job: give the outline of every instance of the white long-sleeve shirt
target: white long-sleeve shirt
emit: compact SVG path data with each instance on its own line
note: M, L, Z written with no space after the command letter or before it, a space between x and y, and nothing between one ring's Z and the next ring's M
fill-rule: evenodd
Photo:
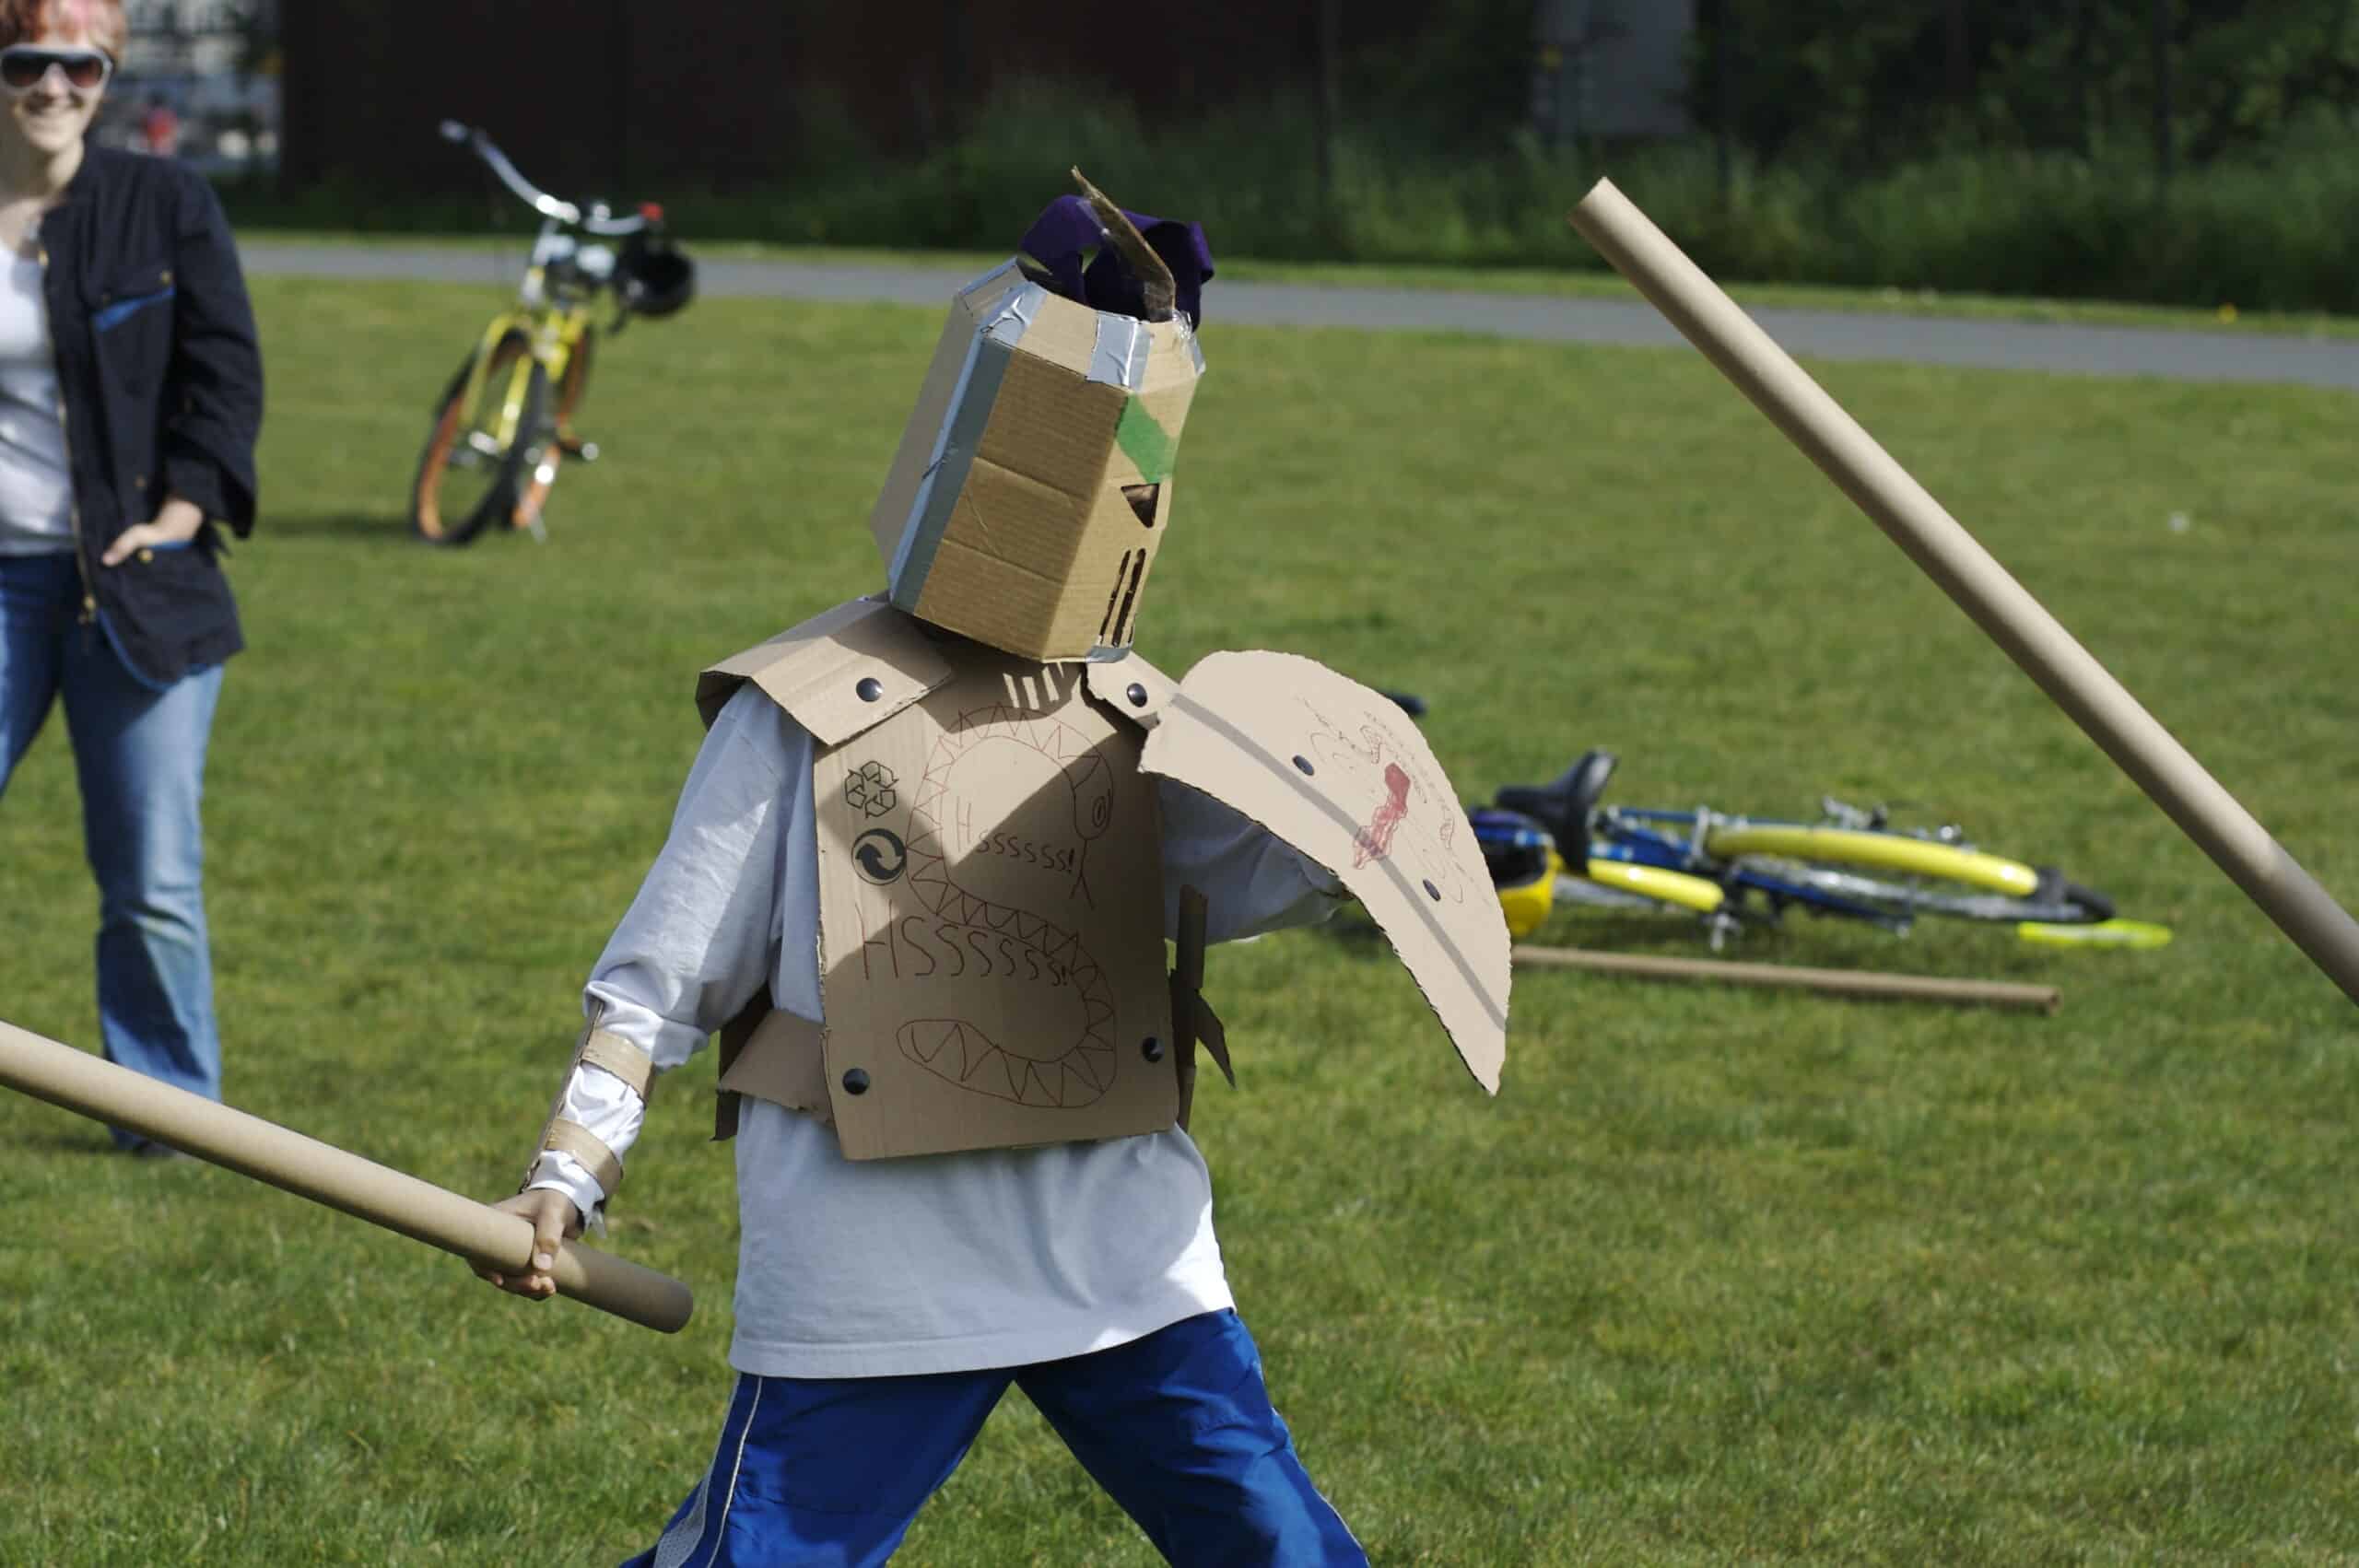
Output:
M73 497L53 342L43 291L44 267L38 258L0 256L0 555L62 553L74 548Z
M1211 1219L1210 1176L1194 1144L1181 1129L1097 1142L857 1162L843 1159L831 1128L747 1095L734 1141L742 1224L732 1365L755 1375L812 1377L893 1375L1021 1364L1112 1347L1230 1301ZM776 1006L819 1022L818 899L810 734L751 685L729 700L709 732L684 789L668 840L585 987L585 1007L599 1027L637 1044L663 1070L683 1064L767 982ZM1344 895L1333 878L1255 825L1191 789L1160 781L1168 928L1183 883L1205 892L1214 942L1323 919ZM560 1110L624 1158L639 1134L645 1106L619 1078L585 1063L569 1080ZM606 1196L577 1160L544 1153L530 1185L562 1190L587 1213Z

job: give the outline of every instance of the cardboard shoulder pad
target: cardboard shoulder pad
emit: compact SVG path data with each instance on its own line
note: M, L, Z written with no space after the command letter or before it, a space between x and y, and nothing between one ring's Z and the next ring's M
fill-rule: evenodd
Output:
M1144 751L1142 770L1178 779L1245 814L1340 880L1378 924L1442 1023L1465 1066L1486 1090L1496 1093L1504 1059L1511 947L1504 915L1460 800L1418 729L1394 701L1307 658L1274 651L1215 652L1194 666L1163 704Z
M698 688L698 708L708 729L737 688L751 681L825 746L836 746L892 716L952 679L952 666L915 620L879 599L862 599L839 606L701 672Z
M1150 731L1180 685L1135 652L1127 652L1118 659L1090 661L1085 665L1085 679L1089 694L1115 713Z

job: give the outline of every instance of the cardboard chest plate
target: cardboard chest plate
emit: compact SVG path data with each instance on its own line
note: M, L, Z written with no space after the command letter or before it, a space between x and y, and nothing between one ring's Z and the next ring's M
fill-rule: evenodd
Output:
M1155 781L1139 770L1140 733L1090 698L1076 669L1019 660L969 645L957 655L953 678L880 725L821 753L815 766L827 1086L843 1153L862 1159L1131 1136L1172 1126L1178 1110L1165 954L1159 822Z

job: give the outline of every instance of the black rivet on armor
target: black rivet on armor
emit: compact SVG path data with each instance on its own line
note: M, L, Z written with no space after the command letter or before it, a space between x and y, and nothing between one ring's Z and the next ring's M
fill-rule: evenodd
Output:
M862 678L855 686L856 695L863 701L874 702L881 699L884 690L881 683L873 676Z
M1440 892L1433 882L1427 880L1423 883L1424 889L1433 900L1439 901L1441 897Z
M1150 1062L1156 1062L1162 1059L1164 1055L1164 1046L1158 1037L1149 1036L1143 1041L1142 1051L1144 1059Z
M1311 776L1316 773L1312 764L1304 756L1297 755L1292 758L1294 764L1301 773L1307 776Z
M845 1072L841 1082L846 1092L854 1095L864 1094L870 1085L870 1078L864 1070L855 1068Z
M1133 683L1127 687L1125 695L1133 707L1144 707L1149 698L1146 690L1142 684Z

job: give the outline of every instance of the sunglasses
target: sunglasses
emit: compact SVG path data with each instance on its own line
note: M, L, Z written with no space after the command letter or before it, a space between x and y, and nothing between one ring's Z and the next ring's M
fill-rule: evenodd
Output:
M101 51L76 48L55 48L20 44L0 48L0 85L16 93L29 92L44 79L53 66L61 71L67 84L77 91L92 91L104 87L111 75L112 60Z

